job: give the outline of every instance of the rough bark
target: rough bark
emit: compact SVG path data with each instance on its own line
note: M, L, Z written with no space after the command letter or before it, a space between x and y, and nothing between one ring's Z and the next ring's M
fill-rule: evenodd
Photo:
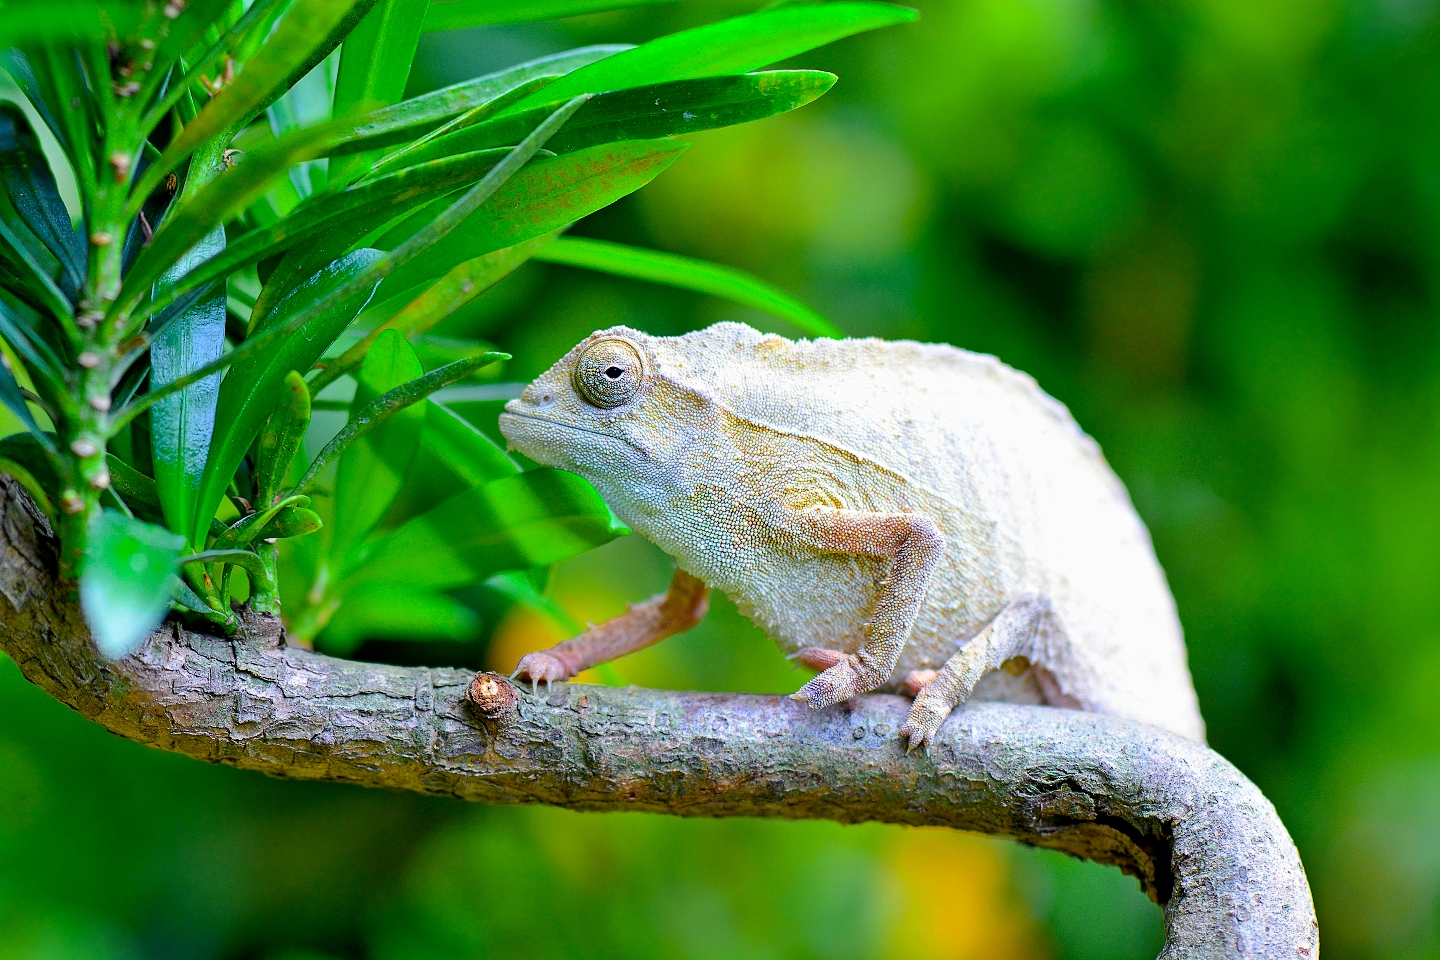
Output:
M1318 957L1318 931L1308 884L1293 843L1268 800L1236 768L1206 747L1140 724L1076 711L994 704L970 704L947 720L930 755L905 753L897 736L909 703L897 696L868 696L818 712L783 697L700 694L556 684L543 699L522 695L507 723L482 720L463 700L472 675L453 669L404 668L335 659L286 645L278 621L251 613L235 638L214 637L167 623L133 656L113 663L98 656L77 607L55 583L56 548L47 526L9 477L0 479L0 645L33 683L113 732L148 745L275 776L339 781L498 803L543 803L583 810L645 810L695 816L767 816L940 825L1000 835L1123 868L1164 908L1168 942L1161 957Z

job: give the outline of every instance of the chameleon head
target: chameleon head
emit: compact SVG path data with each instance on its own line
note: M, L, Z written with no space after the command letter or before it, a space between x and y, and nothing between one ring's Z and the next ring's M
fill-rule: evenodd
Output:
M644 500L670 460L681 450L702 410L694 394L660 372L655 339L627 327L615 327L590 335L507 405L498 425L511 446L541 464L577 472L593 482L617 509L626 501Z

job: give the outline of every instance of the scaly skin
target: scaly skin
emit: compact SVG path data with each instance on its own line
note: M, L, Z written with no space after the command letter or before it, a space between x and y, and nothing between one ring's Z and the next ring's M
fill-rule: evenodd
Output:
M1204 730L1188 672L1180 624L1147 532L1094 442L1029 378L994 359L941 345L863 340L793 342L729 322L680 337L660 339L622 326L591 335L508 405L499 425L511 444L539 463L577 472L591 481L623 520L677 558L681 571L725 592L789 654L819 648L806 662L830 664L795 696L820 709L870 690L920 689L904 734L912 746L928 746L952 707L970 697L1068 706L1137 719L1203 742Z

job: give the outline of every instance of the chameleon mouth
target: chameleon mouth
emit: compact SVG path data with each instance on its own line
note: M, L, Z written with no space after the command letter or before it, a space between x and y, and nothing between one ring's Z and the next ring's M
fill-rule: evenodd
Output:
M553 419L528 413L515 412L507 410L500 415L501 431L508 440L515 441L504 427L505 417L541 423L560 429L587 434L607 441L624 443L630 446L636 446L624 438Z

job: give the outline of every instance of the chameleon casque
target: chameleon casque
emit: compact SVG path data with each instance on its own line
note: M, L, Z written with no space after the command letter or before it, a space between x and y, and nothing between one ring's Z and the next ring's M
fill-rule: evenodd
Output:
M513 448L542 464L576 472L590 480L620 518L678 560L670 591L572 640L523 658L518 672L533 681L559 680L689 628L705 614L708 585L722 590L786 651L820 672L793 696L819 709L872 690L909 691L916 699L901 734L909 746L930 746L948 713L969 697L1064 706L1132 718L1203 742L1204 734L1176 610L1146 529L1094 441L1029 377L989 357L947 346L871 339L792 341L731 322L676 337L656 337L622 326L590 335L507 405L499 426Z

